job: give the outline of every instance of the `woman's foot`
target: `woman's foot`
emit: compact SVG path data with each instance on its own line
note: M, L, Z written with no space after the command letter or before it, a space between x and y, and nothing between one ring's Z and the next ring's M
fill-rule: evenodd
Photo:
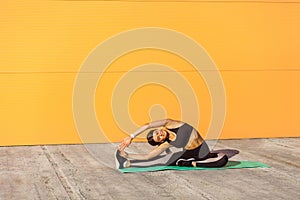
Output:
M125 167L126 167L126 161L128 160L120 155L120 151L118 149L115 154L116 165L116 169L121 169Z

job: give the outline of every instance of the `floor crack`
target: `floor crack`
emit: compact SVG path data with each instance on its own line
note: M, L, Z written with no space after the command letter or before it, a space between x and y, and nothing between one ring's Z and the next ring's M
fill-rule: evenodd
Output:
M72 186L71 185L68 181L63 172L60 170L58 165L54 158L51 155L47 147L45 146L41 146L42 149L44 154L50 163L53 168L56 175L59 181L63 187L67 194L70 200L71 199L83 199L82 197L78 196L78 194L74 191Z

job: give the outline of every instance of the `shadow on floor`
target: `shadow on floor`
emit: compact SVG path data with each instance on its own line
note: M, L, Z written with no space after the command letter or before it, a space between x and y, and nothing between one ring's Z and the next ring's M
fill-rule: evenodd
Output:
M226 154L228 158L231 158L236 155L240 153L239 152L238 150L230 149L222 149L218 150L213 150L212 153L222 153Z
M228 164L227 162L226 167L230 167L239 165L242 163L238 161L228 161Z

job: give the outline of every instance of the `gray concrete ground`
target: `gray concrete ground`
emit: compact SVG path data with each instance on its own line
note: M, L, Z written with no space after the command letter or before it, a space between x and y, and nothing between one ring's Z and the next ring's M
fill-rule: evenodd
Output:
M282 139L259 139L225 140L218 141L214 149L226 149L237 150L241 152L229 160L240 160L261 161L271 166L271 168L239 169L233 169L214 171L166 171L123 174L114 169L112 156L114 151L114 146L110 144L100 144L90 147L82 145L57 145L0 147L0 199L31 199L150 199L277 199L300 199L300 155L300 138L286 138ZM145 143L135 143L132 148L137 151L145 151ZM99 157L92 156L97 152ZM91 153L90 149L96 150Z

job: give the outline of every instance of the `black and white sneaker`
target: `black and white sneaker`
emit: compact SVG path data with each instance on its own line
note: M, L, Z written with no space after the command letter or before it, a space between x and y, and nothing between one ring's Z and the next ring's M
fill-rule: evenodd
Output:
M193 167L192 162L196 160L194 158L190 158L188 159L181 159L177 160L176 164L177 166L181 166L192 167L192 165Z
M119 154L121 152L118 150L116 150L115 157L116 165L116 169L120 169L124 168L125 162L126 164L127 159L126 159Z

